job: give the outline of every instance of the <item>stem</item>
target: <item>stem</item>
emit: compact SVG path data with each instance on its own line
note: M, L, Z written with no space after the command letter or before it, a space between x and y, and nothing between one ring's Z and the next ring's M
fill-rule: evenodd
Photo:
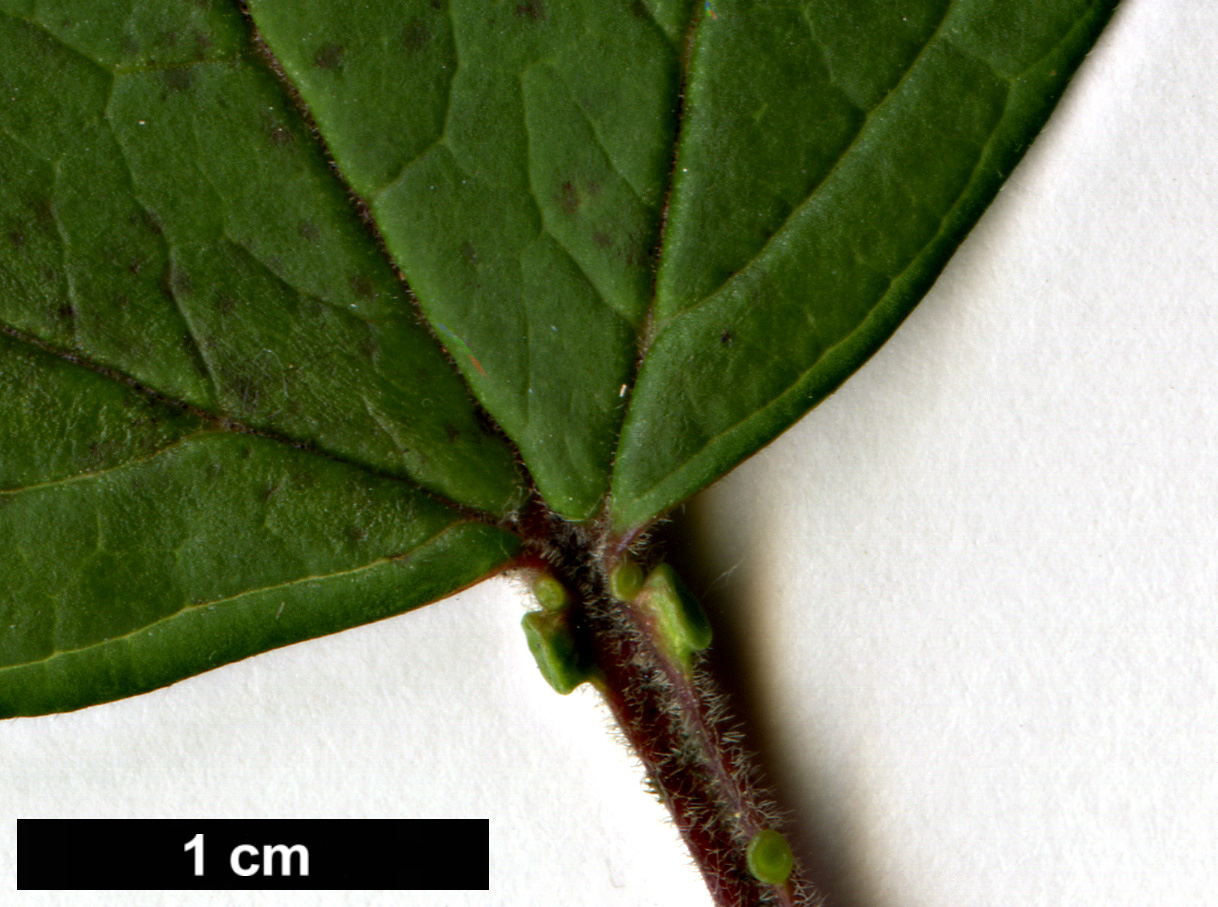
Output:
M693 670L673 655L647 611L615 599L608 589L605 548L571 528L550 523L547 547L527 566L554 572L572 594L571 631L583 662L594 666L595 680L627 741L644 765L649 786L668 808L718 907L812 907L823 902L797 863L788 879L780 885L763 884L750 873L745 855L749 844L762 829L781 830L783 824L769 795L762 788L750 754L743 748L741 734L727 714L724 696L716 690L707 672L696 665Z

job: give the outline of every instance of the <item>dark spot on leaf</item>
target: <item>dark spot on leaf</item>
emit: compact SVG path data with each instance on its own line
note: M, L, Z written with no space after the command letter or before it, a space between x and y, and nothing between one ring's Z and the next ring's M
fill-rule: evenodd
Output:
M629 237L624 257L626 264L631 267L636 267L651 264L653 259L653 250L644 245L638 237Z
M54 227L55 220L55 216L52 204L49 199L42 199L34 204L33 208L36 223L41 229L48 230Z
M77 317L77 312L71 304L67 303L63 303L57 308L56 313L57 317L63 320L72 321Z
M369 278L364 275L351 275L348 279L349 284L355 295L362 299L367 300L373 298L373 286Z
M121 454L123 449L123 442L116 440L106 440L108 441L93 442L88 447L88 462L95 467L106 460Z
M263 129L271 145L280 147L291 145L295 140L295 135L282 121L271 115L264 115L263 122Z
M311 243L317 242L320 237L320 232L316 224L308 220L302 220L299 225L299 232L302 238Z
M316 477L310 473L297 473L292 475L292 481L304 488L312 488L316 483Z
M447 440L451 443L455 443L460 437L460 431L456 426L451 423L446 423L444 429Z
M242 447L240 454L243 459L249 459L252 454L252 448L247 445Z
M357 526L349 526L346 531L347 536L353 541L360 542L364 541L367 537L368 534L366 530Z
M333 43L326 43L317 49L314 55L314 64L317 68L328 71L342 68L344 49L341 45Z
M559 204L565 214L572 215L577 211L580 205L580 198L577 190L571 181L566 181L561 184L559 195Z
M140 46L133 36L123 34L119 40L119 47L120 53L126 56L135 56L139 54L140 50Z
M134 275L138 275L142 269L145 262L140 258L132 258L128 264L127 268L130 273Z
M189 333L185 333L180 336L179 341L180 346L184 351L193 352L195 348L195 342Z
M612 244L612 240L610 236L601 230L594 231L592 236L594 244L601 249L608 249Z
M193 69L186 67L165 68L162 72L163 77L170 90L176 92L186 92L194 85L195 75Z
M263 501L269 501L279 489L279 484L277 483L272 485L264 486L260 492L260 496Z
M24 232L19 229L12 229L8 235L8 240L13 247L19 249L24 247L26 240Z
M233 310L237 305L237 301L234 297L224 294L217 298L217 308L221 314L227 314Z
M379 340L376 335L372 332L372 328L369 324L369 330L367 334L361 342L361 351L367 359L375 361L378 357L380 353L380 345Z
M470 242L466 241L461 244L458 251L464 263L471 266L476 264L478 260L478 256L476 250Z
M644 19L648 17L648 12L643 0L633 0L631 7L631 12L638 18Z
M431 8L438 11L443 9L443 0L431 0Z
M731 345L733 341L733 336L731 332L727 330L723 330L720 335L720 343L724 345Z
M423 19L416 17L404 27L401 33L401 43L406 50L411 53L416 53L424 48L429 42L432 36L431 29Z
M260 389L253 379L246 375L229 376L232 380L227 383L225 389L227 393L233 400L237 409L244 413L249 413L257 410L260 399Z
M40 275L45 283L55 283L59 278L58 274L52 267L44 267L42 270Z
M201 57L212 47L213 41L209 35L197 29L192 31L192 36L196 49L196 53Z
M117 294L113 300L113 305L120 310L128 308L130 301L128 297L124 294Z
M164 231L163 223L159 215L154 211L145 211L142 215L138 214L132 216L140 218L146 228L156 235L161 236Z
M163 293L169 298L173 298L179 295L186 296L192 295L194 291L193 281L187 272L173 263L168 263L161 277L160 284Z
M178 38L177 32L172 30L168 30L160 32L155 40L156 47L171 48L176 45Z
M519 4L516 8L516 16L522 18L527 18L537 21L545 20L547 16L544 5L540 0L528 0L528 2Z

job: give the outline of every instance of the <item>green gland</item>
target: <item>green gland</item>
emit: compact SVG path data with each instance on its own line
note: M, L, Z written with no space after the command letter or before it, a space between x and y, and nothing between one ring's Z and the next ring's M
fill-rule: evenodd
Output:
M521 621L529 648L543 677L560 694L566 695L593 676L591 669L580 656L570 628L569 611L565 609L528 612Z
M646 579L636 601L636 608L651 618L661 643L671 654L688 668L692 667L692 655L710 646L712 635L711 625L696 600L669 565L661 563Z
M613 568L609 576L609 591L616 600L624 602L633 601L642 589L644 582L644 575L639 565L633 561L625 560Z
M767 885L780 885L788 879L793 869L794 859L790 846L784 837L775 830L767 828L758 832L749 843L746 850L746 859L748 870L753 877Z
M554 577L548 574L540 574L532 581L532 591L539 604L547 611L560 611L570 604L570 598L563 584Z

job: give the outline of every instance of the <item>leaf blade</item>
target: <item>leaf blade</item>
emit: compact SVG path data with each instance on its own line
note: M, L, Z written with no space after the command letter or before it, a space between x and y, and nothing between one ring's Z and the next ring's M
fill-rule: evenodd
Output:
M251 12L292 85L285 94L235 8L163 0L126 19L109 0L85 0L74 20L20 0L1 0L0 76L15 96L0 112L0 149L18 163L0 184L9 245L0 274L0 380L16 390L0 408L0 437L21 452L0 459L0 529L5 570L19 577L0 608L26 625L5 641L12 708L64 708L173 680L227 659L413 607L506 564L521 541L468 509L509 520L524 493L510 449L467 392L506 430L547 504L567 520L596 521L609 489L615 529L633 531L746 457L833 389L885 340L927 287L1015 162L1113 7L1115 0L925 1L895 27L890 4L716 2L524 3L422 2L374 9L354 27L340 6L255 0ZM687 22L696 15L686 113L670 205L666 200ZM394 266L410 279L434 334L419 325ZM652 253L666 215L665 247L652 294ZM34 389L51 401L45 426L35 416ZM58 398L80 398L96 410L85 418ZM320 485L294 489L294 476L325 473ZM412 552L431 566L404 581ZM331 170L312 127L318 126L338 167Z
M40 660L0 666L0 717L29 716L69 711L146 692L265 651L401 614L473 584L503 565L511 548L511 536L482 524L462 522L412 550L341 573L304 577L277 587L249 590L224 600L200 603L116 638L53 653Z
M614 524L621 530L639 526L704 486L766 443L835 389L880 346L925 292L1034 136L1116 4L1062 2L1045 3L1047 27L1023 31L1024 43L1012 51L990 5L954 4L939 23L927 16L928 37L890 87L870 90L878 101L832 163L817 174L807 198L761 229L747 218L731 227L754 238L755 252L724 254L731 273L718 282L713 261L696 272L680 268L681 247L696 242L697 232L682 235L678 225L724 186L709 186L706 172L677 179L669 217L677 225L673 258L662 264L657 327L626 416L613 481ZM690 104L697 103L699 78L723 78L724 61L750 58L740 47L759 40L748 26L773 27L773 21L749 20L755 6L721 3L717 20L702 19L691 73ZM677 163L706 156L710 136L720 145L716 151L749 159L748 129L737 130L732 144L718 123L699 124L699 108L692 106ZM788 23L781 27L814 58L821 38ZM692 301L672 288L683 281L708 288L706 296ZM774 72L762 83L771 91L799 92ZM826 78L825 91L841 94Z
M267 70L235 5L145 4L132 13L104 0L53 8L11 0L0 5L0 76L8 101L0 111L0 144L12 160L0 183L0 508L1 572L0 697L6 714L63 710L151 688L267 648L388 616L448 594L507 563L520 541L472 511L509 514L524 496L511 449L484 418L418 317L408 296L273 75Z
M474 404L416 315L404 289L366 231L292 104L249 42L248 30L235 6L217 6L204 13L189 3L154 4L150 18L130 26L115 4L96 0L63 17L8 3L0 15L0 75L13 95L0 116L0 143L11 143L18 164L0 188L9 237L0 321L63 351L121 372L164 396L419 482L456 501L495 513L509 512L523 496L511 450L483 424ZM175 21L194 30L190 41L160 29Z
M0 490L0 571L7 579L0 596L0 715L61 711L141 692L258 652L402 612L463 587L503 565L518 548L514 535L467 517L407 484L267 438L222 430L215 424L156 402L140 391L6 336L0 336L0 377L7 392L0 400L0 425L35 425L43 443L25 444L26 457L5 460L4 486ZM41 457L42 448L80 450L75 460Z
M666 32L639 3L451 2L439 10L421 0L375 14L409 22L407 53L385 53L345 39L348 17L338 5L257 0L249 6L261 33L317 119L339 168L368 203L395 259L476 397L512 438L547 504L569 520L593 516L604 496L622 411L622 387L632 380L637 339L650 296L649 254L657 238L674 131L680 63ZM395 153L392 168L369 161L368 131L397 137L410 154ZM353 114L355 98L376 98L398 84L418 85L414 108L392 98ZM687 4L652 4L665 26L679 23ZM326 67L325 49L341 52L342 65Z

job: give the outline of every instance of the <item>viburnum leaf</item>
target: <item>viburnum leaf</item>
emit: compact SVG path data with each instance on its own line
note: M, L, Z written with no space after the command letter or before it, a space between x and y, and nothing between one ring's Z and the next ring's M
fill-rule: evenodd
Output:
M0 715L58 712L138 693L267 649L407 611L506 568L554 569L569 592L584 582L621 601L663 601L668 652L689 668L707 636L677 582L658 572L618 593L616 571L658 518L766 444L834 390L884 342L928 288L1036 135L1115 6L1115 0L507 0L405 0L391 5L259 0L0 0L0 500ZM752 829L769 857L753 879L781 888L790 853L777 831ZM606 681L603 662L565 678Z

